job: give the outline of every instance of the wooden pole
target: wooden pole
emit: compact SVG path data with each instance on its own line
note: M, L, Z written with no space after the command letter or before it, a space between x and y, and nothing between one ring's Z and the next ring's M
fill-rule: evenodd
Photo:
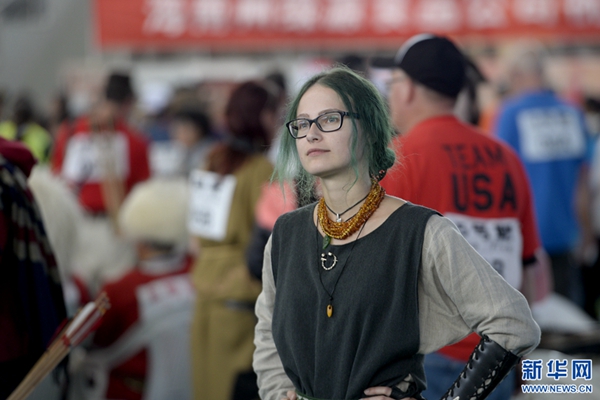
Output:
M95 301L89 303L79 311L55 339L14 391L10 395L7 400L25 400L27 397L43 380L66 356L70 351L72 347L81 343L95 328L108 308L110 308L109 300L106 293L102 292Z

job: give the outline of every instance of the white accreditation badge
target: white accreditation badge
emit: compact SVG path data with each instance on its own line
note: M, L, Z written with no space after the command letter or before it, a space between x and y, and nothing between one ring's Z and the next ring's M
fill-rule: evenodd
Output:
M153 176L172 176L180 174L184 171L183 165L183 161L185 157L185 152L183 148L176 143L169 141L165 141L161 142L155 142L151 143L149 151L150 165Z
M522 262L523 240L519 221L515 218L500 218L486 219L451 213L447 213L443 215L450 219L459 229L462 235L477 252L512 286L517 289L521 287L523 267Z
M223 240L227 232L228 221L233 197L236 185L236 178L232 175L227 175L223 176L216 173L200 170L193 170L190 175L190 207L188 221L188 228L191 233L197 236L217 241Z
M109 176L118 178L125 179L129 173L129 149L127 140L125 136L118 132L113 133L108 133L79 135L75 135L69 139L65 153L65 156L61 173L67 179L73 182L82 183L86 182L91 183L96 183L105 179Z
M530 162L544 162L582 157L585 153L586 149L585 133L582 129L578 114L573 110L559 107L550 109L531 109L520 112L517 117L517 124L520 133L519 137L521 150L524 159Z

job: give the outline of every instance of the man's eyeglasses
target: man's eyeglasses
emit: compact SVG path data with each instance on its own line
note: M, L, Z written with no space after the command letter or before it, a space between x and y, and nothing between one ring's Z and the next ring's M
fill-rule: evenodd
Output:
M300 118L290 121L286 125L291 136L296 139L300 139L306 137L313 123L323 132L331 132L339 130L342 126L344 117L347 116L352 118L359 119L359 114L342 111L332 111L323 114L314 119Z

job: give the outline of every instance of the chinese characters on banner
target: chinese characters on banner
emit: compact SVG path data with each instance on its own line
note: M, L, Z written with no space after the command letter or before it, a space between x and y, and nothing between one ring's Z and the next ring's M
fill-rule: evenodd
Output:
M214 50L249 49L332 48L383 45L388 41L396 46L398 37L426 31L458 36L473 35L493 36L528 35L571 37L598 37L600 33L600 1L596 0L126 0L95 0L95 13L99 45L105 48L120 47L202 46Z

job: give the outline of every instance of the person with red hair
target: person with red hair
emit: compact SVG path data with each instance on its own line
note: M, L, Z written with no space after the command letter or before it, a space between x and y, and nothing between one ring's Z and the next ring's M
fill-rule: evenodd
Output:
M192 352L194 395L195 399L227 400L234 399L251 399L257 397L256 378L251 367L255 324L254 303L261 289L260 281L251 277L246 262L245 253L250 242L255 216L255 208L263 184L270 179L273 167L266 155L273 137L277 119L277 98L263 82L247 81L236 87L232 92L225 111L228 134L225 140L214 148L208 156L206 169L193 171L190 178L192 195L190 218L191 229L201 250L192 272L192 279L197 291L197 297L192 325Z

